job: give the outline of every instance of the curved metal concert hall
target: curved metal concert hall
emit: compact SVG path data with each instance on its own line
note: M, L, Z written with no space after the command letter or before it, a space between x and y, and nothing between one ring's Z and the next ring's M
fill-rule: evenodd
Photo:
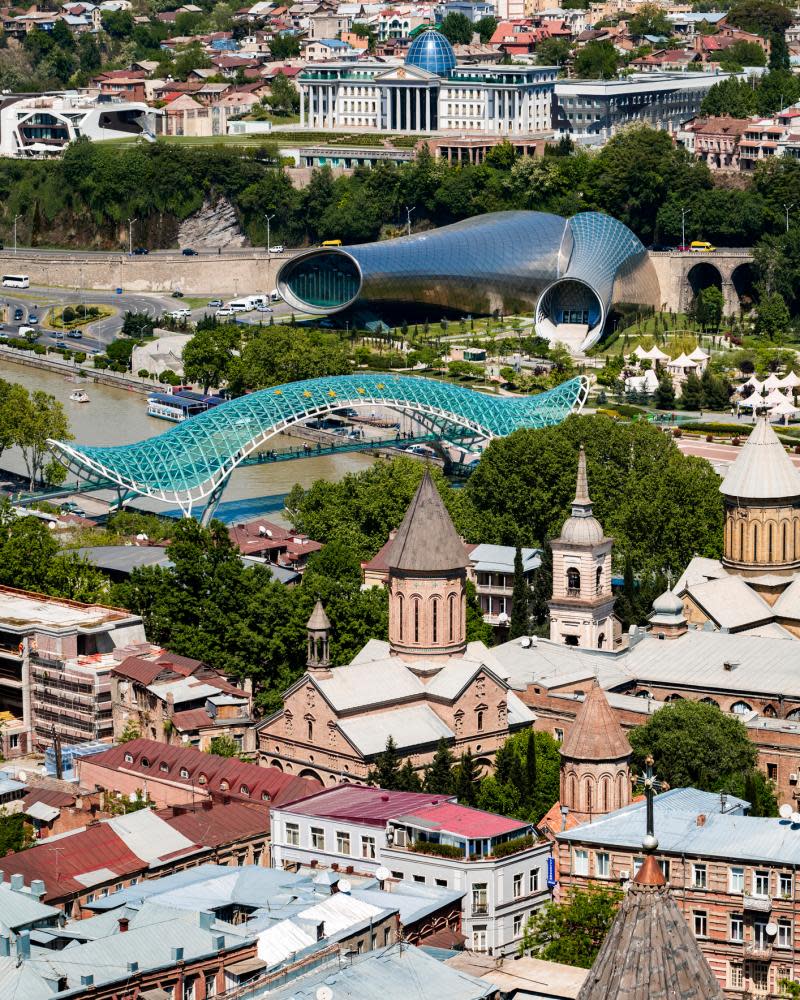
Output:
M340 311L358 302L376 305L426 305L476 314L535 312L537 332L552 342L561 341L584 350L599 341L612 306L619 302L658 306L661 300L657 276L644 246L624 224L602 213L582 213L569 219L544 212L508 211L478 216L438 229L386 241L343 248L314 249L300 254L281 266L277 278L278 291L293 308L317 315Z
M547 392L531 397L501 397L426 378L362 374L313 379L266 389L237 398L183 422L164 433L135 444L111 447L89 447L56 440L49 442L61 461L82 480L111 484L127 496L139 495L178 505L187 517L200 502L216 503L233 470L250 454L260 449L271 438L295 424L345 408L385 407L414 416L415 421L445 441L450 434L480 442L523 428L538 428L561 423L572 411L580 411L586 399L587 383L584 377L575 378Z

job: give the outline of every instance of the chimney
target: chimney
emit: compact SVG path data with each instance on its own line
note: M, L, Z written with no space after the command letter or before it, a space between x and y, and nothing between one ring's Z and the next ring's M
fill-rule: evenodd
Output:
M706 814L698 814L696 821L696 827L704 827L706 823Z
M45 895L46 889L44 881L40 879L33 879L30 884L30 894L39 901L41 901Z
M224 935L220 934L215 936L212 940L212 948L217 951L221 951L225 945L225 940Z
M215 919L215 914L210 911L198 911L198 924L201 929L210 930Z
M135 960L132 960L127 963L127 971L130 973L136 973L139 968L139 962Z
M20 932L17 938L17 954L20 959L30 959L30 934L28 930L25 930Z
M18 892L24 890L24 875L22 874L16 873L11 875L10 884L12 890Z
M4 933L0 935L0 957L10 957L10 936Z
M122 916L118 918L118 922L119 932L124 933L128 931L129 927L129 918L126 916Z

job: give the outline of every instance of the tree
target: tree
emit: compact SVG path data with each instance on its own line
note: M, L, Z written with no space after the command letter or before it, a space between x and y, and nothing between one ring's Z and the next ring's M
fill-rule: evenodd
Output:
M69 440L73 439L63 407L55 398L40 390L36 390L31 394L16 393L16 427L14 442L19 448L28 474L30 489L34 489L38 480L42 480L49 453L48 439Z
M204 394L213 386L219 388L227 381L231 365L240 347L241 339L238 327L231 325L223 325L215 328L198 331L186 344L183 350L183 364L184 376L188 381L202 384Z
M656 408L661 409L670 410L675 408L675 392L671 377L665 372L660 378L656 392L655 399Z
M512 610L508 638L510 640L529 633L531 590L524 573L522 554L519 544L515 551L512 600Z
M118 743L123 743L132 741L141 738L141 730L132 720L128 720L122 732L118 738Z
M778 339L787 332L791 321L790 315L783 296L777 292L763 296L758 305L755 327L755 331L760 335L765 336L772 340Z
M79 36L78 45L78 57L80 70L84 73L89 74L96 73L101 67L102 63L100 51L93 35L86 33Z
M636 12L630 19L628 27L631 34L637 36L652 35L669 37L672 33L672 24L667 17L665 11L656 3L643 3L636 8Z
M496 17L492 16L486 16L481 18L475 23L474 28L475 32L479 35L480 39L483 44L488 44L495 32L499 23Z
M115 39L122 39L130 37L134 26L133 15L128 10L112 11L105 11L102 16L102 25L105 32L111 37Z
M22 813L9 814L3 806L0 810L0 857L18 853L32 846L35 841L32 828Z
M125 336L137 340L142 340L153 335L156 320L148 313L144 312L139 312L127 310L124 315L121 333Z
M688 376L682 388L681 403L684 409L691 410L699 410L703 407L704 396L702 383L695 373L691 372Z
M695 787L705 791L724 792L744 797L749 776L750 788L758 791L758 801L753 804L761 815L777 815L777 806L774 795L756 768L758 753L743 724L737 717L722 712L715 704L680 699L660 708L644 725L633 728L628 734L633 751L633 764L643 770L647 755L653 756L656 774L672 787Z
M397 789L402 791L413 792L420 792L422 789L422 782L410 759L407 758L400 769L397 776Z
M211 739L207 753L228 758L236 758L240 757L241 749L238 743L230 735L221 735Z
M267 100L273 113L280 116L288 116L296 114L300 107L300 95L297 89L289 80L283 72L278 72L273 79Z
M787 28L791 25L793 20L791 11L784 5L773 0L739 0L730 9L726 18L729 23L743 30L759 34L766 37L776 34L784 34Z
M396 744L391 734L387 739L384 751L377 756L374 769L369 772L367 780L371 784L387 790L397 789L400 770Z
M728 115L739 118L745 118L755 113L757 106L757 98L754 90L749 81L734 77L730 77L712 86L707 92L701 104L701 114L715 116Z
M461 44L465 45L471 42L474 31L473 23L466 15L456 12L451 12L444 17L438 30L448 39L452 45Z
M430 764L425 770L424 781L424 790L431 793L448 795L453 793L453 770L454 760L446 738L441 738L438 744L436 752Z
M569 59L571 52L571 46L569 41L565 39L551 38L544 38L536 47L535 51L537 64L549 66L555 65L560 67Z
M530 612L536 636L549 637L549 604L553 591L553 573L552 550L549 539L544 541L539 566L534 577L531 598Z
M294 35L286 33L282 33L274 36L270 42L270 53L273 60L280 61L292 58L297 58L300 54L300 43L298 38Z
M563 903L551 903L530 916L519 950L521 955L528 953L545 960L586 968L590 968L615 917L622 898L619 889L593 888L583 891L574 888Z
M454 777L454 794L462 805L475 806L477 798L479 773L470 750L462 754L460 761L455 770Z
M715 284L700 290L694 299L692 309L695 318L702 328L718 331L722 318L724 303L723 293Z
M621 58L610 41L604 40L602 41L591 41L578 51L574 61L574 73L578 78L610 79L615 76Z
M763 48L758 43L744 40L739 40L724 51L721 60L721 66L724 70L729 62L739 67L763 67L766 63L766 56Z

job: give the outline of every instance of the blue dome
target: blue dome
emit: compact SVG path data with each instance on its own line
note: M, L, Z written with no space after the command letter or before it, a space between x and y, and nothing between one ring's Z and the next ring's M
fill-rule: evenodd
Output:
M447 76L456 65L456 57L452 46L446 37L434 30L426 30L418 35L409 48L405 61L406 65L414 66L439 76Z

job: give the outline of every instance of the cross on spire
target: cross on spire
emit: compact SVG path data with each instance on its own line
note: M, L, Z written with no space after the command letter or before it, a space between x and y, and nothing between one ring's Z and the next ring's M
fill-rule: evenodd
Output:
M652 756L648 755L645 761L645 769L641 776L634 778L634 787L637 789L641 788L646 798L646 835L643 842L643 848L649 853L654 852L658 845L654 830L654 808L653 804L655 795L668 790L669 786L665 781L661 781L654 776L653 765L654 761Z

